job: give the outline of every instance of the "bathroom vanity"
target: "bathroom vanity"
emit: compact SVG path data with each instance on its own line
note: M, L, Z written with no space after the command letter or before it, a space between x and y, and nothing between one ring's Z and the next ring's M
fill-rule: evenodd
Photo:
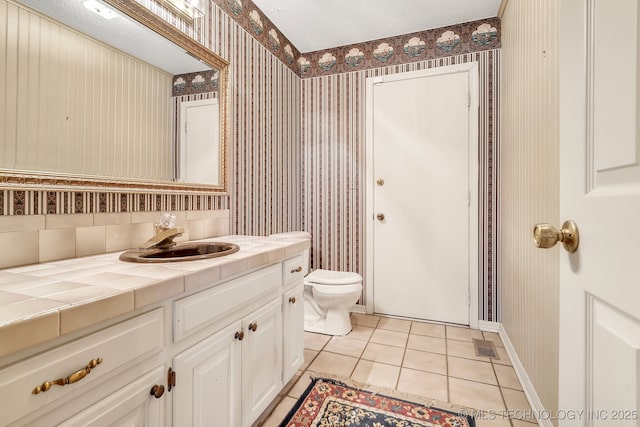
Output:
M0 271L0 291L9 294L12 288L6 279L15 275L15 283L59 284L111 282L114 292L107 297L67 305L43 312L25 313L23 318L0 326L0 390L2 413L0 426L51 425L76 426L124 424L134 426L250 426L272 402L303 363L303 290L302 253L310 243L304 240L240 236L227 236L216 240L239 244L241 250L229 256L198 261L148 265L121 262L116 253ZM58 326L59 337L21 347L21 335L30 334L27 341L38 340L38 335L49 327L48 322Z

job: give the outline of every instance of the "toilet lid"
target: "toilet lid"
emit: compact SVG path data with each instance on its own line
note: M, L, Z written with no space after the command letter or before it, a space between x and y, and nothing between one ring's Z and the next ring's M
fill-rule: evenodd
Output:
M342 285L359 283L363 280L360 274L352 272L344 272L320 269L317 269L305 277L307 282L328 285Z

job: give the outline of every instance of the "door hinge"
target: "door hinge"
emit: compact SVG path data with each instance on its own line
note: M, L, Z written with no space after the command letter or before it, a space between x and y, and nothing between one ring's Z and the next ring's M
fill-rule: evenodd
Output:
M167 379L168 387L168 388L169 393L176 384L176 372L172 370L171 366L168 371Z
M470 191L468 191L468 196L467 198L468 206L471 206L471 198Z

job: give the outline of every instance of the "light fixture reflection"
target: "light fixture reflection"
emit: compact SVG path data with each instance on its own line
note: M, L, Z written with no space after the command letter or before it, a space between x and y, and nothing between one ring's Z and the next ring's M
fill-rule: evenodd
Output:
M85 0L83 3L84 7L93 12L108 20L115 18L119 16L114 10L108 7L104 3L94 0Z
M201 17L205 15L205 0L161 0L160 2L166 5L171 7L177 11L182 15L185 15L193 19Z

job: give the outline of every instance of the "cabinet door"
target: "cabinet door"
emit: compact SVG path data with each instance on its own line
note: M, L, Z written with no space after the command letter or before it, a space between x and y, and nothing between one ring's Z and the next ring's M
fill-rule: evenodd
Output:
M150 372L125 386L116 392L100 400L92 406L59 425L63 427L82 427L91 425L92 427L109 426L131 427L164 426L164 405L166 393L157 398L151 395L150 390L155 385L161 385L166 383L166 376L164 366L160 366Z
M274 399L282 388L282 324L281 301L280 297L257 310L251 315L243 319L243 328L246 334L243 343L242 355L243 409L242 426L250 426Z
M173 396L173 426L209 426L240 426L241 406L241 334L241 322L238 321L176 356L173 361L173 368L176 372L176 386L171 392ZM246 331L244 337L246 342Z
M304 362L304 303L303 299L304 285L299 285L285 293L283 297L283 385L289 381Z

